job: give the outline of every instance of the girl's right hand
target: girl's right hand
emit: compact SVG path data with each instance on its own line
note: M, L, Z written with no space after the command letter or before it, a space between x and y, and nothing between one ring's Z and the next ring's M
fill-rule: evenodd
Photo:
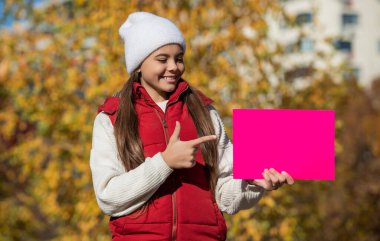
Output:
M167 147L165 151L161 153L163 158L167 165L173 169L192 168L196 163L195 158L197 150L196 146L204 142L211 141L216 139L215 135L204 136L193 140L187 141L180 141L180 123L176 120L176 126L174 131L172 135L169 140Z

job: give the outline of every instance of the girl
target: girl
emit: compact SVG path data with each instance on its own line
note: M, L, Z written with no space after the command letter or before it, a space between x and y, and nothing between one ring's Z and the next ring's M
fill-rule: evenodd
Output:
M145 12L137 12L130 15L118 31L125 42L125 53L126 65L130 78L117 96L109 98L100 106L94 123L92 148L90 162L95 193L98 204L105 213L111 216L109 224L113 240L188 240L197 241L226 240L226 227L222 212L233 214L240 210L252 207L263 195L264 190L274 190L285 184L293 184L293 179L286 172L278 173L275 169L264 170L262 180L238 180L232 178L232 144L225 132L220 116L211 105L212 101L181 78L185 70L183 59L186 48L185 41L179 29L170 20Z

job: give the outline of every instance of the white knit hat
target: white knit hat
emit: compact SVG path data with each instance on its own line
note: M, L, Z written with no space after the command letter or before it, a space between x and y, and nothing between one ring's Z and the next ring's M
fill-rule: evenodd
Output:
M181 32L174 23L167 19L147 12L134 12L128 16L127 20L122 25L119 29L119 35L123 38L125 45L125 60L128 73L131 74L152 52L165 45L174 43L181 45L184 52L186 47L184 38Z

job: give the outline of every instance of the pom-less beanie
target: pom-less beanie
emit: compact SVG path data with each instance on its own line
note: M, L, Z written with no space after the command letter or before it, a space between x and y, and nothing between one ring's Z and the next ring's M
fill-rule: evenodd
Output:
M163 46L169 44L179 44L185 53L186 44L183 36L181 32L174 23L167 19L147 12L134 12L128 16L127 20L125 21L119 29L119 33L123 40L124 40L125 56L126 65L128 73L130 74L153 52Z

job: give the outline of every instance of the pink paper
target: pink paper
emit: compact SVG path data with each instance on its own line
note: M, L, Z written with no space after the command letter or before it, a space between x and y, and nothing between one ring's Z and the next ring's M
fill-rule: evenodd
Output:
M284 171L288 172L294 179L303 180L335 180L334 149L334 111L330 110L284 110L262 109L233 109L233 163L234 167L233 172L234 178L245 179L263 179L262 173L264 169L273 167L279 172Z

